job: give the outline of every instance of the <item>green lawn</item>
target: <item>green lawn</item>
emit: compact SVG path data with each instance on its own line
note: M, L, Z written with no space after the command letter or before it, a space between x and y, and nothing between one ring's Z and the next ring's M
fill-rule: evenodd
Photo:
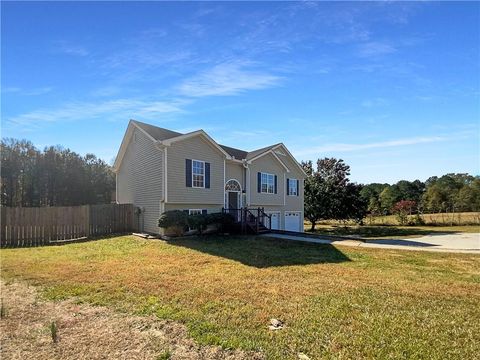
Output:
M391 225L381 226L358 226L350 225L346 226L336 225L325 225L316 225L314 233L325 235L348 236L355 236L367 238L383 238L387 239L396 238L412 238L419 237L431 234L444 234L467 233L480 233L480 226L395 226ZM305 228L306 232L310 232L310 224L306 223Z
M313 358L474 359L480 352L480 257L473 255L356 248L300 243L250 237L219 237L182 239L169 242L141 239L127 236L77 244L37 248L0 250L2 275L7 280L22 279L43 288L43 294L50 299L75 298L80 302L104 305L130 313L151 314L185 323L191 335L200 343L263 351L269 359L294 359L299 351ZM267 329L268 320L273 317L285 321L286 327L273 333Z

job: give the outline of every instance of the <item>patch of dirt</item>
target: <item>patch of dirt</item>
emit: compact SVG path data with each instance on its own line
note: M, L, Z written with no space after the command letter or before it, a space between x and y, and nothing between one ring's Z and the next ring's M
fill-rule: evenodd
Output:
M72 300L53 302L40 299L35 288L19 282L9 283L1 280L0 289L6 316L0 320L0 358L4 360L9 359L227 359L231 360L244 359L264 359L261 354L236 350L227 350L213 346L200 346L188 336L185 326L176 322L160 320L153 317L132 316L115 312L107 308L75 304ZM53 343L50 327L53 320L57 326L58 341Z

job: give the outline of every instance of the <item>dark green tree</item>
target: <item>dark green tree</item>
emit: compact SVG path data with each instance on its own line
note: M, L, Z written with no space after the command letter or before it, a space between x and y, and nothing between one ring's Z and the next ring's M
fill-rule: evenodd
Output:
M313 231L317 222L321 220L330 219L342 220L351 219L362 220L366 212L366 202L360 197L361 186L359 185L350 183L348 177L350 173L350 167L341 160L330 158L325 158L317 160L317 169L314 171L312 162L301 163L307 175L305 182L305 216L311 223L311 230Z
M401 200L401 193L397 185L393 185L391 186L385 187L383 191L381 192L379 196L379 200L383 214L387 214L391 212L392 207L399 201Z

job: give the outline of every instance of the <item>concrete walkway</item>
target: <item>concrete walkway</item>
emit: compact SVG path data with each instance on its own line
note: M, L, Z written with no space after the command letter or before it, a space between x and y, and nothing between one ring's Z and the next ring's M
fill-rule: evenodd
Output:
M429 235L417 238L403 239L382 239L348 240L328 240L320 236L316 237L296 235L267 233L261 236L297 241L324 244L328 244L344 246L350 246L366 248L374 248L393 249L423 251L448 252L480 254L480 233L467 233L436 235Z

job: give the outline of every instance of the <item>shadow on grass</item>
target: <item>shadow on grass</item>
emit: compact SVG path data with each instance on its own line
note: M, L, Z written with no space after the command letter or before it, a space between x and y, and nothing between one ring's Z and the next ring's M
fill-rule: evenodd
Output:
M394 226L357 226L349 227L337 226L339 227L323 228L318 228L312 233L324 235L331 235L344 236L349 235L354 236L354 235L367 238L382 237L420 236L431 235L441 235L458 233L454 230L438 230L417 228L413 227L401 228ZM307 231L309 233L313 232Z
M212 255L221 257L240 262L242 264L259 268L264 268L282 266L301 265L327 263L338 263L350 261L348 257L332 245L302 243L276 239L268 239L251 236L210 236L202 237L198 237L175 239L168 241L171 245L184 247Z

